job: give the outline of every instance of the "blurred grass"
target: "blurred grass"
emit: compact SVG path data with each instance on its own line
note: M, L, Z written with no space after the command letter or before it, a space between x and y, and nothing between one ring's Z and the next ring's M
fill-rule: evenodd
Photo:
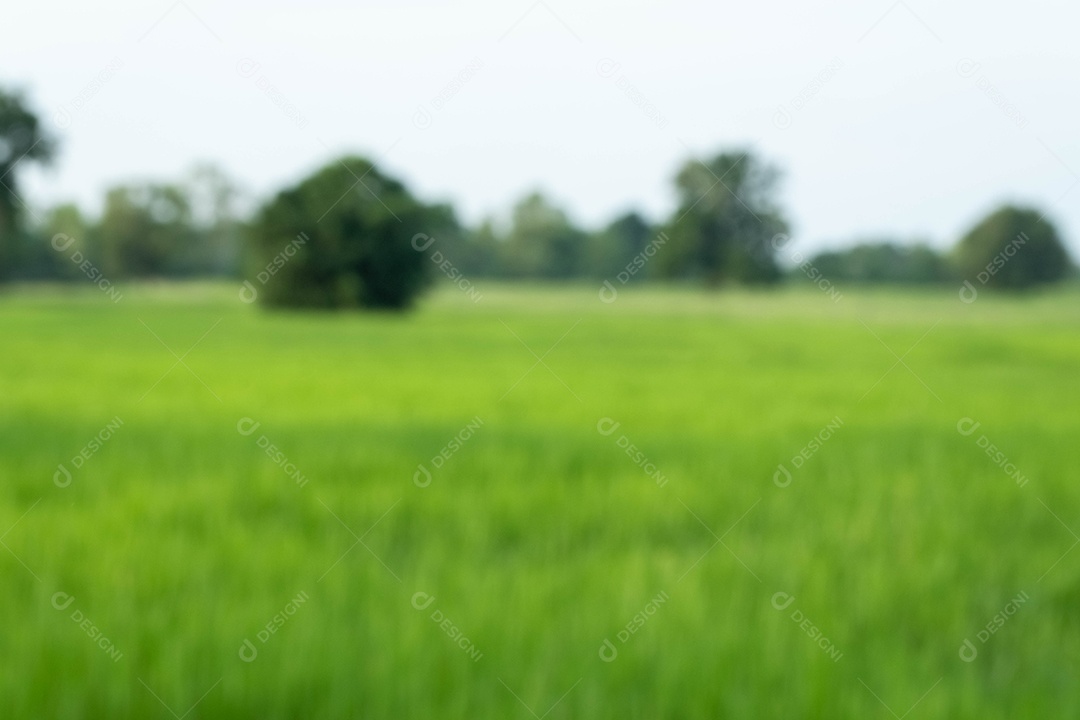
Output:
M528 718L531 711L554 718L891 717L954 718L1076 717L1080 579L1076 473L1080 304L1075 289L1023 298L986 296L967 306L952 292L849 292L837 304L814 290L708 294L664 288L623 290L610 306L590 287L483 287L481 304L444 287L410 315L267 313L240 303L231 284L129 286L115 306L92 289L18 288L0 297L0 541L0 609L8 620L0 639L0 707L8 718L164 718L190 711L189 718L408 717ZM782 489L772 476L836 416L844 422ZM115 416L125 423L60 489L52 479ZM985 433L1031 481L1020 488L975 443ZM984 645L974 635L1023 590L1031 597ZM78 609L124 654L114 663L70 617ZM615 442L624 434L669 480L660 488ZM835 663L790 616L798 609L844 654ZM475 416L484 424L438 469L430 461ZM625 644L616 635L662 591L671 596ZM302 591L311 596L265 644L256 635ZM265 435L310 482L300 488L256 442ZM475 662L430 617L447 616L483 656ZM966 637L980 649L972 664L957 655ZM983 423L970 438L955 429L964 416ZM605 637L619 649L614 663L597 656ZM430 487L412 483L421 462L433 473ZM259 650L251 664L237 656L246 638ZM250 437L236 432L242 417L262 423ZM777 591L795 596L784 612L770 604ZM610 437L596 431L601 417L621 423ZM416 591L435 596L425 611L411 604ZM64 611L52 606L58 591L75 597Z

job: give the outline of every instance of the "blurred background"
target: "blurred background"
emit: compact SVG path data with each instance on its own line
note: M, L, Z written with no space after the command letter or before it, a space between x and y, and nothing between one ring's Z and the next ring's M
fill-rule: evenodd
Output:
M9 11L0 54L0 539L0 606L18 625L0 639L0 707L8 718L227 717L1075 717L1080 705L1073 681L1080 644L1076 466L1080 221L1076 99L1067 91L1080 54L1070 35L1078 11L1045 1L1020 7L838 2L825 9L780 1L735 8L676 2L369 3L108 2L92 6L24 5Z

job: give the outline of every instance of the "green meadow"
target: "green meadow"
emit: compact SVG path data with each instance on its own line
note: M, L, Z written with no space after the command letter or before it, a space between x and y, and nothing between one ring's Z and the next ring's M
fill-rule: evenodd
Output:
M479 303L450 286L429 294L412 314L267 312L238 300L239 284L129 285L115 304L94 287L15 288L0 296L0 614L0 717L9 718L777 718L1074 718L1080 715L1080 450L1080 294L1074 289L1026 297L984 295L967 305L954 292L848 291L836 302L813 287L765 293L621 288L615 303L600 302L596 287L490 286L478 280Z

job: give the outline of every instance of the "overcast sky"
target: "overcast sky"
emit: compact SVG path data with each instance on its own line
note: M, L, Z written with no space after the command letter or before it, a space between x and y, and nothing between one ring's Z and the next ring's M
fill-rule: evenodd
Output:
M823 4L777 0L753 3L621 2L585 0L478 2L243 2L102 0L85 4L42 0L5 7L0 82L23 87L63 141L53 169L27 175L26 195L38 206L67 198L95 208L107 185L133 179L175 179L197 160L213 160L259 199L345 151L367 154L426 199L452 201L466 222L502 212L533 187L549 193L581 224L596 225L633 206L658 220L673 208L671 177L686 157L747 146L784 169L782 196L801 247L811 248L885 235L948 244L996 203L1010 199L1036 204L1062 227L1076 258L1080 252L1080 144L1077 140L1078 6L1060 2L1007 3L852 0Z

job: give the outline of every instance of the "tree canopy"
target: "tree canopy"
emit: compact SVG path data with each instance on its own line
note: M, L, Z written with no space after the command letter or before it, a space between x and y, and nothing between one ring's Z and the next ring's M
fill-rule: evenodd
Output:
M380 172L370 161L360 157L349 157L330 163L295 186L281 192L258 212L251 231L253 259L249 270L260 300L274 306L401 308L408 306L429 281L433 264L426 253L428 246L412 243L418 233L436 239L456 232L456 223L449 207L425 205L414 198L402 183Z
M665 275L677 278L699 278L709 285L717 285L730 281L753 283L778 281L781 276L771 239L789 229L774 195L779 172L747 151L721 153L707 161L691 160L685 163L674 180L680 201L666 230L671 239L671 248L661 257Z
M21 188L19 178L22 168L30 162L48 162L55 152L55 143L42 127L39 118L28 106L21 93L0 90L0 280L10 278L24 254L21 242L26 202L20 195Z
M965 277L991 288L1012 289L1024 289L1061 280L1070 272L1071 265L1068 254L1055 226L1042 213L1030 208L1007 205L996 210L976 224L959 242L953 256L958 268Z
M866 284L926 284L942 282L951 278L954 274L945 257L925 243L901 243L893 241L872 241L858 244L848 249L822 252L813 257L811 262L823 275L833 281Z
M866 242L841 250L822 251L806 262L775 241L790 231L778 197L779 170L751 151L735 149L685 161L673 178L676 205L667 217L650 220L632 209L594 230L580 227L569 212L539 190L525 194L506 215L487 219L463 231L449 206L419 201L400 181L380 171L366 157L350 156L331 162L294 185L281 190L248 217L239 213L240 192L223 172L203 162L177 182L135 181L108 188L100 214L88 217L74 203L61 203L40 213L30 211L19 182L27 165L51 160L57 145L20 93L0 90L0 278L83 280L86 263L110 278L225 276L242 278L246 297L279 306L406 308L439 271L460 286L469 278L562 280L590 278L611 287L645 279L708 285L773 283L788 273L798 280L809 263L815 275L835 282L917 284L960 280L992 288L1023 289L1059 281L1074 269L1057 228L1035 208L1004 205L980 221L945 255L926 243Z

